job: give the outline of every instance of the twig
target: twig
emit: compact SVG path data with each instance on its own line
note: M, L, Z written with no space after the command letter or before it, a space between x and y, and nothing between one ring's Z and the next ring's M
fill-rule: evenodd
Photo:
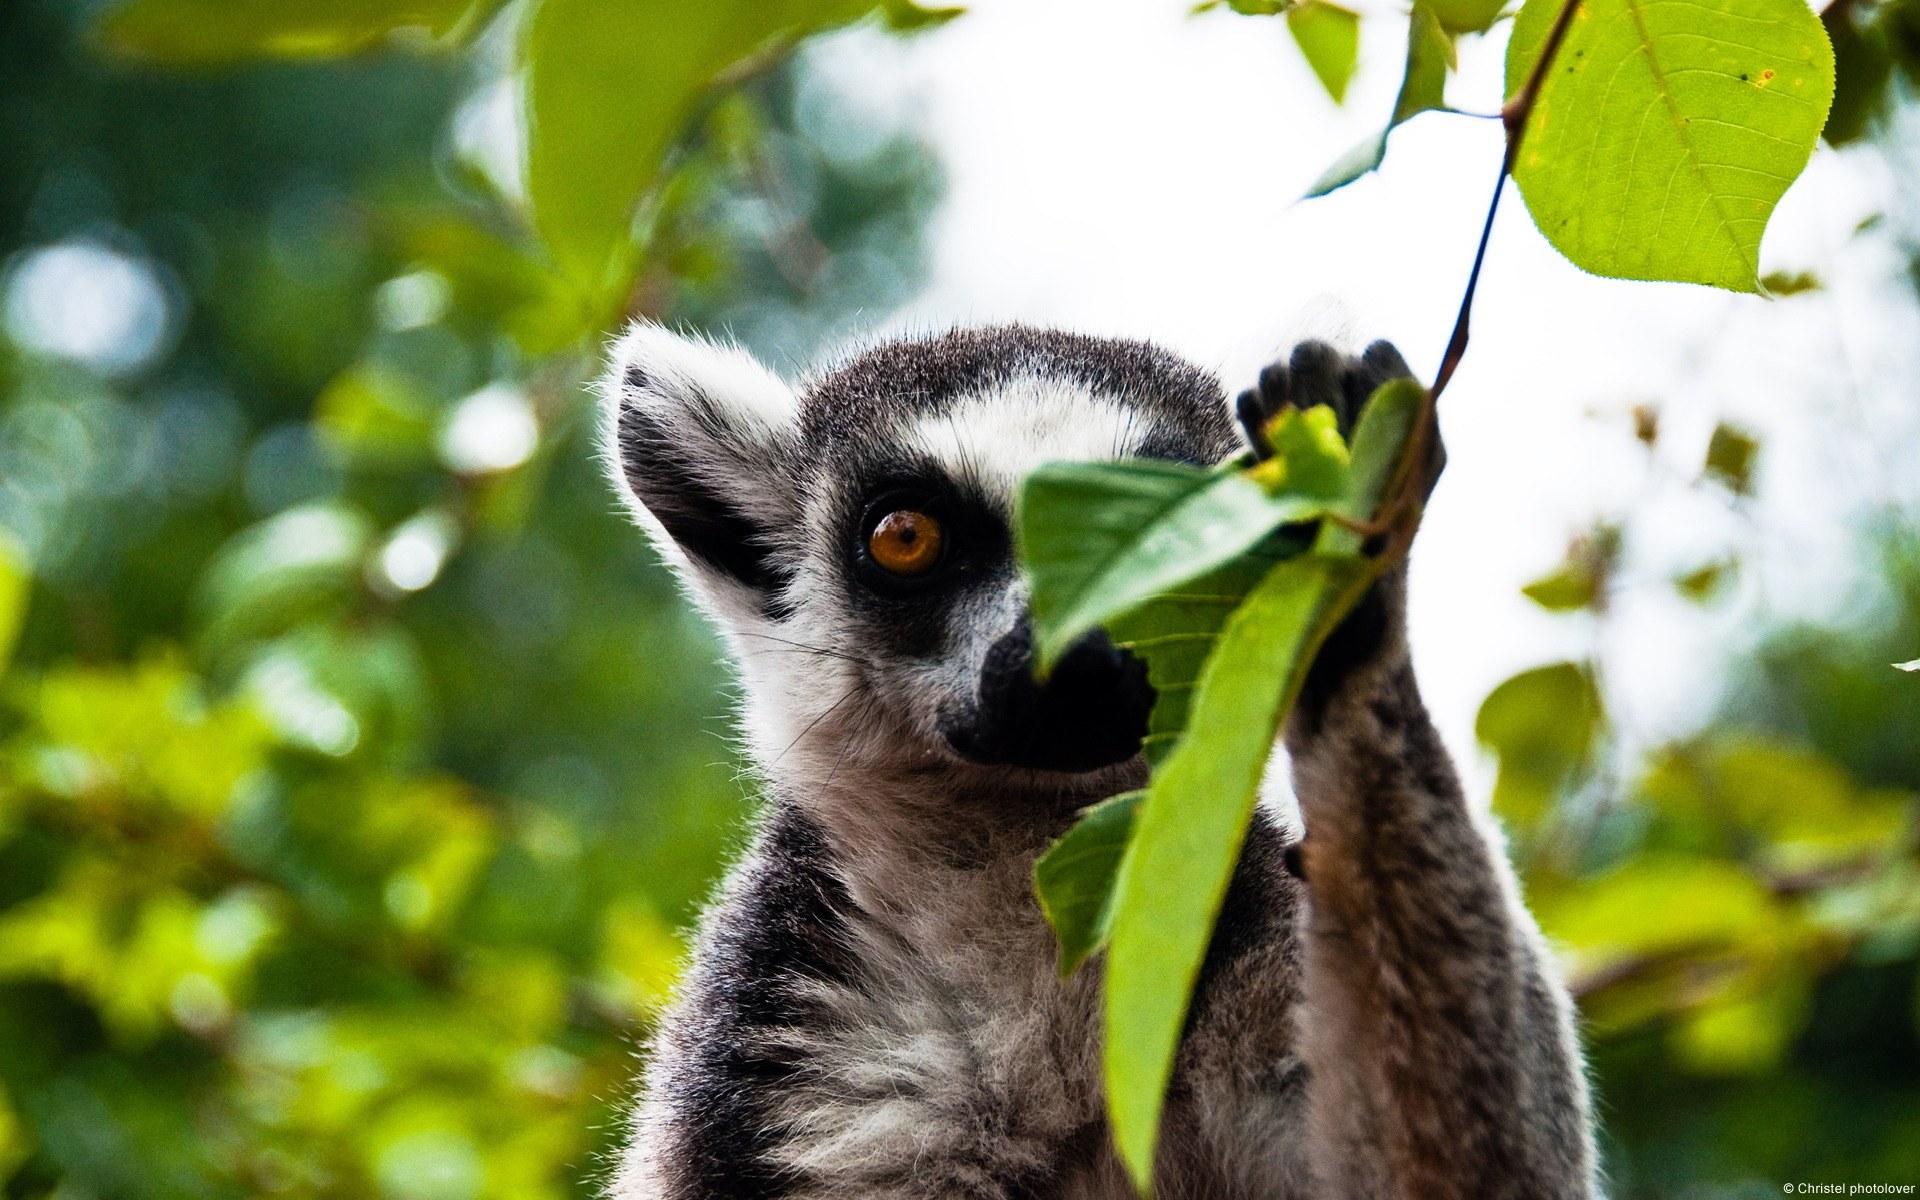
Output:
M1528 122L1544 82L1582 0L1565 0L1545 41L1540 54L1521 89L1499 112L1507 134L1507 143L1450 340L1429 393L1432 401L1438 400L1464 356L1468 344L1471 309L1505 183L1514 166Z
M1500 118L1507 134L1507 143L1450 339L1433 382L1427 389L1422 408L1378 518L1357 528L1369 535L1416 523L1426 480L1421 477L1435 433L1437 402L1463 358L1469 341L1470 315L1504 185L1515 164L1526 128L1547 75L1583 0L1564 0L1534 65L1520 91L1500 109Z

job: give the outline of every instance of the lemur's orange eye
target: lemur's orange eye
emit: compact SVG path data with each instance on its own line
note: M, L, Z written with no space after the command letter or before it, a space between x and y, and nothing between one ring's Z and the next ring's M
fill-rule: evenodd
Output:
M873 527L868 539L868 551L874 563L891 574L908 577L924 574L939 561L942 547L943 533L940 523L930 515L916 510L904 509L888 513Z

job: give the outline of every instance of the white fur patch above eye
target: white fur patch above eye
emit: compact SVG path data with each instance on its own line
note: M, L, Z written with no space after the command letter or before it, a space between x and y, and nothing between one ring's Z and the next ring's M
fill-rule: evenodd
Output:
M960 400L941 413L917 418L908 428L902 441L929 456L955 479L968 480L990 492L1011 497L1021 481L1033 468L1050 461L1099 461L1133 456L1153 430L1151 419L1132 408L1088 392L1078 385L1057 379L1027 378Z

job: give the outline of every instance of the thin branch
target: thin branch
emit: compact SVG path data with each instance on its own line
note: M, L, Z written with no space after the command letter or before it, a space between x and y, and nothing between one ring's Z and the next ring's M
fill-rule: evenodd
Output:
M1510 133L1508 154L1501 164L1450 338L1429 393L1431 400L1435 403L1450 381L1463 358L1469 341L1469 323L1473 303L1506 180L1510 170L1514 140Z
M1431 400L1436 402L1462 361L1468 344L1471 309L1506 179L1512 172L1529 119L1546 78L1582 0L1565 0L1547 37L1540 54L1520 91L1501 108L1500 116L1507 133L1507 144L1453 330L1436 377L1429 390Z
M1470 315L1504 185L1515 164L1526 127L1548 73L1583 0L1565 0L1543 44L1540 55L1518 93L1502 107L1499 115L1507 134L1507 143L1450 339L1434 380L1424 396L1421 410L1377 518L1349 526L1371 537L1391 530L1408 536L1396 536L1385 554L1388 562L1396 552L1403 552L1417 523L1427 480L1422 477L1436 433L1437 402L1464 357L1469 338Z

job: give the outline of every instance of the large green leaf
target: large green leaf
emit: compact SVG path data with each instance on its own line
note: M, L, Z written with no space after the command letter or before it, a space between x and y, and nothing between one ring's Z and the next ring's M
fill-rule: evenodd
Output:
M1145 792L1137 791L1120 794L1088 809L1078 822L1037 861L1034 869L1035 891L1060 944L1059 968L1063 976L1070 974L1104 944L1111 930L1113 883L1135 823L1137 808Z
M1199 679L1190 727L1179 748L1156 773L1138 813L1137 827L1115 881L1111 938L1107 959L1104 1051L1109 1113L1116 1145L1143 1191L1151 1178L1160 1113L1193 988L1252 813L1260 781L1279 726L1311 663L1313 652L1368 571L1362 559L1306 555L1275 566L1230 617Z
M1453 40L1430 5L1423 0L1415 0L1410 17L1408 44L1402 81L1391 117L1383 129L1347 151L1320 176L1306 193L1308 198L1325 195L1376 169L1383 159L1389 134L1400 124L1422 112L1445 107L1444 90L1446 76L1455 59Z
M1776 202L1805 166L1825 121L1834 90L1833 54L1826 33L1805 0L1585 0L1542 84L1513 172L1536 223L1552 244L1582 269L1610 277L1700 283L1741 291L1757 290L1760 239ZM1516 93L1530 73L1564 0L1528 0L1515 20L1507 61L1507 92Z
M1144 662L1156 696L1142 750L1156 767L1171 755L1188 726L1197 682L1229 616L1277 564L1317 546L1326 554L1353 554L1362 541L1352 530L1327 522L1318 532L1296 526L1277 529L1229 562L1104 621L1112 639ZM1380 388L1369 402L1355 432L1350 460L1345 470L1346 494L1334 508L1353 519L1367 519L1380 506L1424 400L1424 389L1414 380L1395 380ZM1103 944L1110 925L1110 904L1083 899L1086 892L1103 896L1111 889L1114 861L1080 851L1107 841L1117 826L1111 825L1075 850L1053 861L1038 884L1043 905L1062 940L1063 968L1070 970ZM1316 423L1280 424L1271 437L1283 449L1297 442L1316 442L1317 436L1304 436ZM1037 578L1053 567L1028 563ZM1076 839L1077 827L1060 844Z
M1310 519L1332 508L1346 493L1346 456L1328 408L1302 413L1289 411L1273 426L1275 456L1250 471L1228 468L1210 472L1179 464L1148 460L1050 464L1030 475L1023 489L1019 509L1020 548L1032 576L1032 613L1043 671L1082 634L1248 552L1284 524Z
M97 36L107 49L122 55L171 64L211 64L256 57L326 58L367 50L399 33L410 32L441 41L476 28L498 5L498 0L135 0L107 13L97 27Z
M619 303L636 254L631 234L636 211L701 96L722 71L811 31L853 19L873 7L871 0L722 0L694 5L667 5L620 0L539 0L527 25L521 49L528 138L527 185L535 224L561 271L576 284L592 317L605 318L599 310Z
M1203 667L1217 643L1225 621L1274 566L1311 549L1312 538L1283 529L1212 573L1186 582L1107 622L1111 638L1145 663L1155 698L1142 748L1150 762L1158 766L1171 754L1188 727L1195 689Z
M1057 625L1097 581L1104 599L1088 606L1116 641L1144 660L1157 695L1145 748L1156 770L1144 801L1127 796L1093 809L1036 866L1036 888L1062 942L1062 969L1070 970L1112 938L1107 975L1107 1087L1117 1143L1143 1187L1150 1168L1164 1092L1192 987L1241 844L1273 739L1317 647L1371 576L1361 532L1334 520L1303 528L1277 507L1311 495L1313 511L1362 520L1373 518L1396 479L1426 399L1422 385L1406 378L1383 385L1371 398L1354 434L1351 455L1337 453L1328 411L1283 416L1266 432L1276 455L1255 467L1233 464L1212 473L1160 464L1107 464L1123 469L1042 468L1025 496L1022 543L1036 595L1054 598L1048 618ZM1201 500L1225 478L1237 478L1268 498L1262 504L1207 510ZM1163 529L1203 529L1203 510L1246 527L1233 535L1207 528L1204 536L1146 555ZM1225 560L1209 549L1205 574L1193 574L1194 550L1240 544Z

